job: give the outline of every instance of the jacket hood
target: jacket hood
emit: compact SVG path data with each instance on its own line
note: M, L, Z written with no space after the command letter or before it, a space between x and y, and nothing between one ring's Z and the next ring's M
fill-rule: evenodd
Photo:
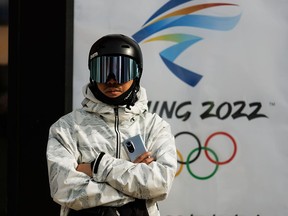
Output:
M82 104L83 108L84 109L89 112L94 112L102 115L105 114L114 113L114 109L116 106L106 104L95 98L92 92L89 87L89 83L85 85L84 85L82 89L82 94L83 92L84 99L81 104ZM146 92L145 88L141 87L137 93L138 100L136 101L135 105L130 107L131 109L132 110L126 109L126 105L120 106L118 107L122 109L127 113L136 114L140 114L145 112L148 111L148 101Z

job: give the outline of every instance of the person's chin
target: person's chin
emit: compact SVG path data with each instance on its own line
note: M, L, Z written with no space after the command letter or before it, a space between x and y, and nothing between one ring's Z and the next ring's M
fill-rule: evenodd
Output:
M111 98L115 98L121 95L121 93L119 92L108 92L107 91L106 96Z

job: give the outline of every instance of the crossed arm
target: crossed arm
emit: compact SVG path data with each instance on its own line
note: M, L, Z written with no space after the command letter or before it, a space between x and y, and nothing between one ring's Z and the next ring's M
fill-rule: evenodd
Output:
M135 161L132 162L135 163L146 163L147 165L151 163L151 162L155 160L153 159L155 158L151 157L151 152L146 152L144 153L138 157ZM93 177L91 165L90 163L82 163L77 166L76 170L82 172L91 177Z

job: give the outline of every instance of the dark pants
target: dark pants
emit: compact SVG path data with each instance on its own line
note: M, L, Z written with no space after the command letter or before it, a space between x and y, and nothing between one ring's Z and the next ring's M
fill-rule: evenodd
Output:
M149 215L146 208L145 200L139 200L137 199L136 201L132 202L120 207L110 207L102 206L85 209L77 211L71 209L69 213L69 216L120 216L149 216Z

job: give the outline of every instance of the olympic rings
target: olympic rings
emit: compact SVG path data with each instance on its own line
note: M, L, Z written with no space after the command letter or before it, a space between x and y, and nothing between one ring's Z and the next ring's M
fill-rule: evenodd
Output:
M235 139L229 134L225 132L219 131L221 132L216 132L212 134L206 139L204 147L202 147L200 141L196 135L190 132L184 131L186 132L181 132L175 135L175 139L179 136L185 134L192 136L197 142L198 146L198 147L195 148L191 150L191 151L187 157L186 161L184 161L183 157L179 150L177 148L177 153L178 157L177 161L180 165L178 171L177 171L175 176L177 176L181 173L183 169L183 165L185 164L188 171L191 176L197 179L201 180L205 180L210 178L215 175L219 167L219 165L223 165L228 163L232 161L236 155L237 151L237 145ZM219 161L219 159L216 153L213 149L209 148L208 145L212 138L219 135L223 135L227 137L232 141L234 149L232 155L227 160L223 161ZM205 151L205 155L209 161L216 165L215 168L212 173L206 176L202 176L202 177L195 174L190 167L192 163L196 161L199 157L202 149L203 150ZM191 156L197 151L198 151L196 155L192 160ZM209 152L213 155L214 159L212 159L208 152Z

